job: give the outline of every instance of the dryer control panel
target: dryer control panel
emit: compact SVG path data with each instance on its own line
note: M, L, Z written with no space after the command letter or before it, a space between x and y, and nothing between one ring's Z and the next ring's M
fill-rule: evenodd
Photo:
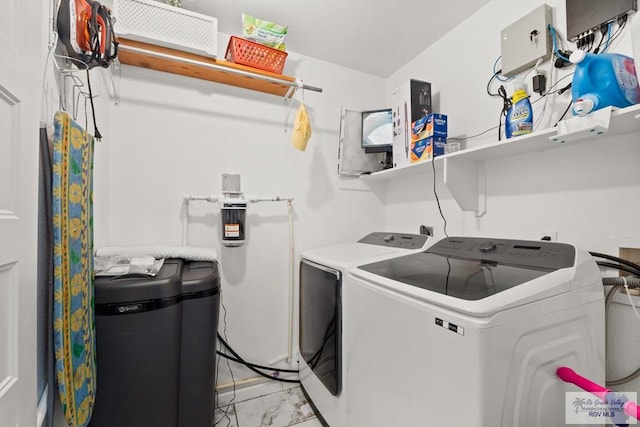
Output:
M428 237L427 235L415 234L384 232L373 232L359 240L358 243L362 243L382 246L412 250L424 247Z

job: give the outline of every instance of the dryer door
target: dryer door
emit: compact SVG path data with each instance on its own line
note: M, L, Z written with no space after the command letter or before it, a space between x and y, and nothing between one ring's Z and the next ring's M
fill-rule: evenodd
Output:
M319 379L334 396L339 395L341 388L341 290L342 276L340 271L303 259L300 264L299 334L299 343L301 356Z

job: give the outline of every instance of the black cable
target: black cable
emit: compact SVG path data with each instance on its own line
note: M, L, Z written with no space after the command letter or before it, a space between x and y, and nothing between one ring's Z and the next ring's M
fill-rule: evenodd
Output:
M481 132L464 138L458 137L448 137L447 140L462 141L470 140L471 139L476 138L485 134L498 128L500 126L494 126ZM571 83L568 85L555 91L546 93L537 99L531 102L534 104L540 101L549 95L556 93L562 94L567 90L571 88ZM572 73L561 78L548 89L550 89L558 85L560 81L572 76L574 74ZM500 96L497 94L493 95L491 94L489 95L496 96Z
M570 83L562 88L558 89L557 92L557 93L561 95L572 88L572 82L570 82Z
M596 263L598 266L616 269L620 271L623 271L632 274L636 276L640 276L640 271L637 270L623 265L609 262L601 261L597 261Z
M627 15L625 15L620 19L618 21L618 28L611 37L610 41L609 42L608 47L610 47L613 42L622 34L622 32L626 26L627 20ZM622 20L622 22L619 21Z
M492 81L496 79L496 74L492 75L487 84L486 90L488 94L489 95L493 97L498 97L500 96L496 93L492 93L490 90L490 86L492 82Z
M233 390L233 397L229 401L224 411L219 405L217 405L219 410L224 413L224 417L219 419L214 425L218 425L223 419L227 419L227 427L228 427L233 423L228 413L230 407L236 399L236 384L232 369L230 364L227 359L227 365L232 380ZM223 301L224 292L222 290L220 293L220 304L223 311L223 333L226 338L226 332L227 324L226 319L227 315L227 311ZM219 372L219 366L220 358L218 358L216 368L216 372ZM218 337L221 334L217 333ZM217 403L217 397L216 399L216 405Z
M452 137L448 137L447 140L451 140L464 141L481 136L489 132L498 128L498 126L494 126L482 132L468 137L462 138Z
M434 174L433 181L433 190L439 211L441 217L442 217L444 225L443 226L443 230L446 237L449 237L447 231L447 222L442 210L438 195L436 189L436 175L435 162L435 158L433 158L431 164L432 162L433 174Z
M594 54L598 54L604 40L604 35L601 35L600 40L598 44L594 50L593 51Z
M590 250L589 254L594 257L599 258L608 259L606 260L614 261L618 263L623 264L634 269L636 269L636 271L640 272L640 264L635 263L630 261L623 258L597 252L591 252Z
M498 95L502 98L503 102L503 107L500 116L498 130L498 141L502 140L501 139L501 129L503 118L506 120L508 112L512 105L510 98L507 95L506 90L502 84L498 90Z
M550 86L546 93L534 101L532 101L532 105L550 95L557 93L562 94L571 88L571 83L564 87L555 91L550 91L555 87L562 81L568 78L573 76L574 73L570 73L557 80L552 86ZM479 137L489 132L501 127L502 121L498 126L494 126L476 134L466 137L448 137L447 140L458 141L466 141L475 138ZM496 78L494 74L489 80L487 84L487 94L493 97L498 97L502 98L500 94L490 92L490 86L491 82ZM567 114L565 112L562 117Z
M94 126L94 136L97 141L101 141L102 137L98 129L96 121L95 109L94 104L91 85L90 80L90 75L89 70L86 71L87 77L87 82L89 93L89 97L91 105L93 122Z
M604 24L600 26L600 32L601 34L600 41L598 45L594 51L595 54L598 54L604 40L605 39L608 28L609 27L605 24Z
M567 107L562 115L558 120L554 126L555 127L557 127L558 123L563 120L566 115L571 107L573 103L573 99L572 98L567 106Z
M289 383L300 383L300 380L293 380L274 377L263 372L253 367L244 360L239 354L234 351L222 337L218 332L217 337L227 349L234 356L243 364L249 369L259 375L269 379Z
M498 141L500 141L502 133L501 129L504 116L506 118L508 110L511 106L511 102L509 98L503 85L501 85L496 93L491 93L491 84L496 77L496 74L493 74L487 83L486 90L488 95L492 97L496 97L501 98L503 102L503 106L500 115L498 129ZM498 73L501 71L499 69Z
M237 363L253 366L254 368L271 370L273 371L291 373L299 373L299 370L292 370L275 368L256 364L248 362L244 362L234 357L220 351L216 350L216 354Z
M305 357L308 366L314 369L320 361L321 357L324 352L325 347L331 338L335 336L336 328L336 314L334 313L333 317L326 330L323 339L322 344L318 350L307 360Z
M551 91L554 87L558 85L563 80L573 76L574 74L573 72L564 76L556 81L553 85L549 87L549 89L545 95L541 96L538 100L534 101L535 102L545 97L546 96L551 95L557 93L562 94L567 91L571 87L571 83L570 83L566 86L560 89L554 90L556 91Z
M100 56L101 44L101 28L98 22L99 7L102 5L98 2L94 2L90 5L92 10L91 13L90 18L87 22L87 28L89 36L89 43L91 51L90 58L88 62L89 67L98 62Z

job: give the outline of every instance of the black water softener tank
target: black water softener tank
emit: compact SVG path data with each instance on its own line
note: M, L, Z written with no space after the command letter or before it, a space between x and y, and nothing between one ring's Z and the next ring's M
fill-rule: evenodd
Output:
M217 262L194 262L185 262L182 274L182 291L183 307L180 385L179 412L179 427L212 427L214 423L214 392L216 381L215 362L216 336L219 317L220 295L220 280Z
M220 282L217 262L192 262L168 258L156 276L131 275L116 277L98 277L95 282L97 373L96 403L89 427L212 427L214 422L215 352L220 299Z
M153 277L138 274L112 277L98 277L95 281L96 345L97 380L96 400L89 427L175 427L178 422L178 402L180 379L180 360L183 312L181 279L184 261L174 259L165 261L160 271Z

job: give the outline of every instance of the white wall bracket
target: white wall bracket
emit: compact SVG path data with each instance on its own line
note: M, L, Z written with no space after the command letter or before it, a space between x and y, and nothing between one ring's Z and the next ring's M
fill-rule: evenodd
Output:
M481 162L474 159L465 158L461 156L443 157L444 165L443 181L463 211L474 211L476 217L483 216L486 212L486 161Z
M611 106L594 111L584 116L575 116L559 122L557 135L554 135L548 138L554 142L563 143L583 139L593 135L603 135L609 129L612 107Z

